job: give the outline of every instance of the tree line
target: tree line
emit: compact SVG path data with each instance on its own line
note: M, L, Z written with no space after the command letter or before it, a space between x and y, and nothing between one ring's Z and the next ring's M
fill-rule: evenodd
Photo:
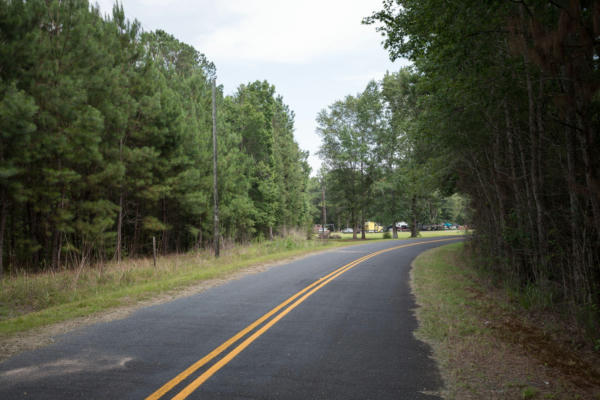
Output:
M447 181L469 197L475 231L472 246L481 257L481 265L502 280L514 282L524 288L540 290L554 304L572 305L589 327L597 329L600 303L600 183L599 179L600 85L600 2L579 0L551 1L497 1L385 0L381 11L374 12L365 22L377 25L384 38L384 45L392 58L407 57L413 62L418 96L415 135L436 154L444 156Z
M418 133L420 112L418 78L410 69L406 68L397 72L387 73L380 82L371 81L362 92L338 100L317 115L317 131L323 140L319 152L324 162L320 175L311 186L316 209L322 207L324 197L328 221L339 227L352 227L355 240L359 231L365 239L364 225L367 220L374 220L392 228L394 238L398 238L396 223L407 220L414 238L423 225L450 222L464 224L466 220L466 209L464 200L460 195L453 193L454 185L439 185L447 171L441 166L445 164L444 156L435 154L432 146ZM321 221L322 217L314 215L315 221Z
M0 275L3 270L36 270L148 254L154 235L162 253L200 248L212 240L212 146L211 83L217 68L203 54L164 31L144 31L138 22L126 19L122 6L116 3L110 15L101 15L99 9L84 0L55 1L29 0L0 0L0 204ZM233 95L224 96L222 87L217 87L217 124L219 151L220 230L223 238L243 242L307 225L310 205L305 193L310 170L306 155L293 139L294 114L267 81L258 81L240 86Z

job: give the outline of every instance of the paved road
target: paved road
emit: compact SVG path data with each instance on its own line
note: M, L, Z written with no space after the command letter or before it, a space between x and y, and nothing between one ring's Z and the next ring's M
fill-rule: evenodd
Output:
M436 238L413 241L389 241L355 246L314 255L258 274L250 275L196 295L140 310L125 319L94 325L56 338L56 343L38 350L21 354L0 364L0 399L164 399L179 398L200 399L423 399L437 398L424 393L440 389L441 381L436 366L429 357L430 349L412 336L417 323L413 315L414 301L407 283L411 260L423 250L447 243ZM233 336L242 331L238 340Z

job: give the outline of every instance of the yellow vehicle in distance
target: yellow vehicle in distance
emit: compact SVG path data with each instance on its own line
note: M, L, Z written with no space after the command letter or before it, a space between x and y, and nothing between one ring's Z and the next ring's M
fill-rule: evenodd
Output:
M377 223L372 221L366 221L364 225L364 231L367 232L383 232L384 227Z

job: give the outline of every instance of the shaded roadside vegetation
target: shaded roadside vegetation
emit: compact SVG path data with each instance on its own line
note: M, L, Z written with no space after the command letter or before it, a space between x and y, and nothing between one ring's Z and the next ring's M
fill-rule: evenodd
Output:
M212 198L211 83L218 70L203 54L164 31L144 31L137 21L128 21L121 5L116 5L110 15L104 16L86 0L0 0L0 263L0 276L5 272L52 270L152 254L152 236L156 237L159 255L202 248L212 240ZM222 87L217 88L217 126L219 145L220 231L224 239L244 243L308 225L308 204L305 193L309 172L306 156L293 139L294 115L270 83L257 81L239 87L232 96L224 96Z
M600 145L597 137L600 130L600 1L497 1L385 0L381 11L373 13L365 22L375 24L384 36L384 45L392 58L407 57L414 63L411 77L406 79L416 98L401 132L419 147L414 161L442 167L438 186L451 185L469 198L475 232L472 244L478 267L489 272L498 283L509 282L528 296L571 312L592 337L598 340L600 321Z
M454 244L427 251L415 260L411 274L411 285L419 306L416 312L420 324L416 336L431 345L445 381L444 397L450 399L535 399L600 399L600 355L586 344L585 336L573 316L561 315L544 304L533 302L527 295L508 286L498 288L491 284L490 276L475 267L468 245Z

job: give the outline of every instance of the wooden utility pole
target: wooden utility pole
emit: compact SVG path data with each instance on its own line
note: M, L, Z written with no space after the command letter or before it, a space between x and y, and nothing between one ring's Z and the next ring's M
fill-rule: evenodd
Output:
M154 235L152 238L153 256L153 263L155 269L156 267L157 252L156 247L156 239Z
M322 227L321 238L326 238L327 236L325 231L327 222L326 210L325 193L325 182L323 178L322 185Z
M214 191L213 189L214 209L214 227L213 231L214 239L214 251L215 257L219 257L220 253L219 234L219 221L218 198L217 157L217 148L216 125L216 78L214 78L212 82L212 127L213 149L213 183Z

